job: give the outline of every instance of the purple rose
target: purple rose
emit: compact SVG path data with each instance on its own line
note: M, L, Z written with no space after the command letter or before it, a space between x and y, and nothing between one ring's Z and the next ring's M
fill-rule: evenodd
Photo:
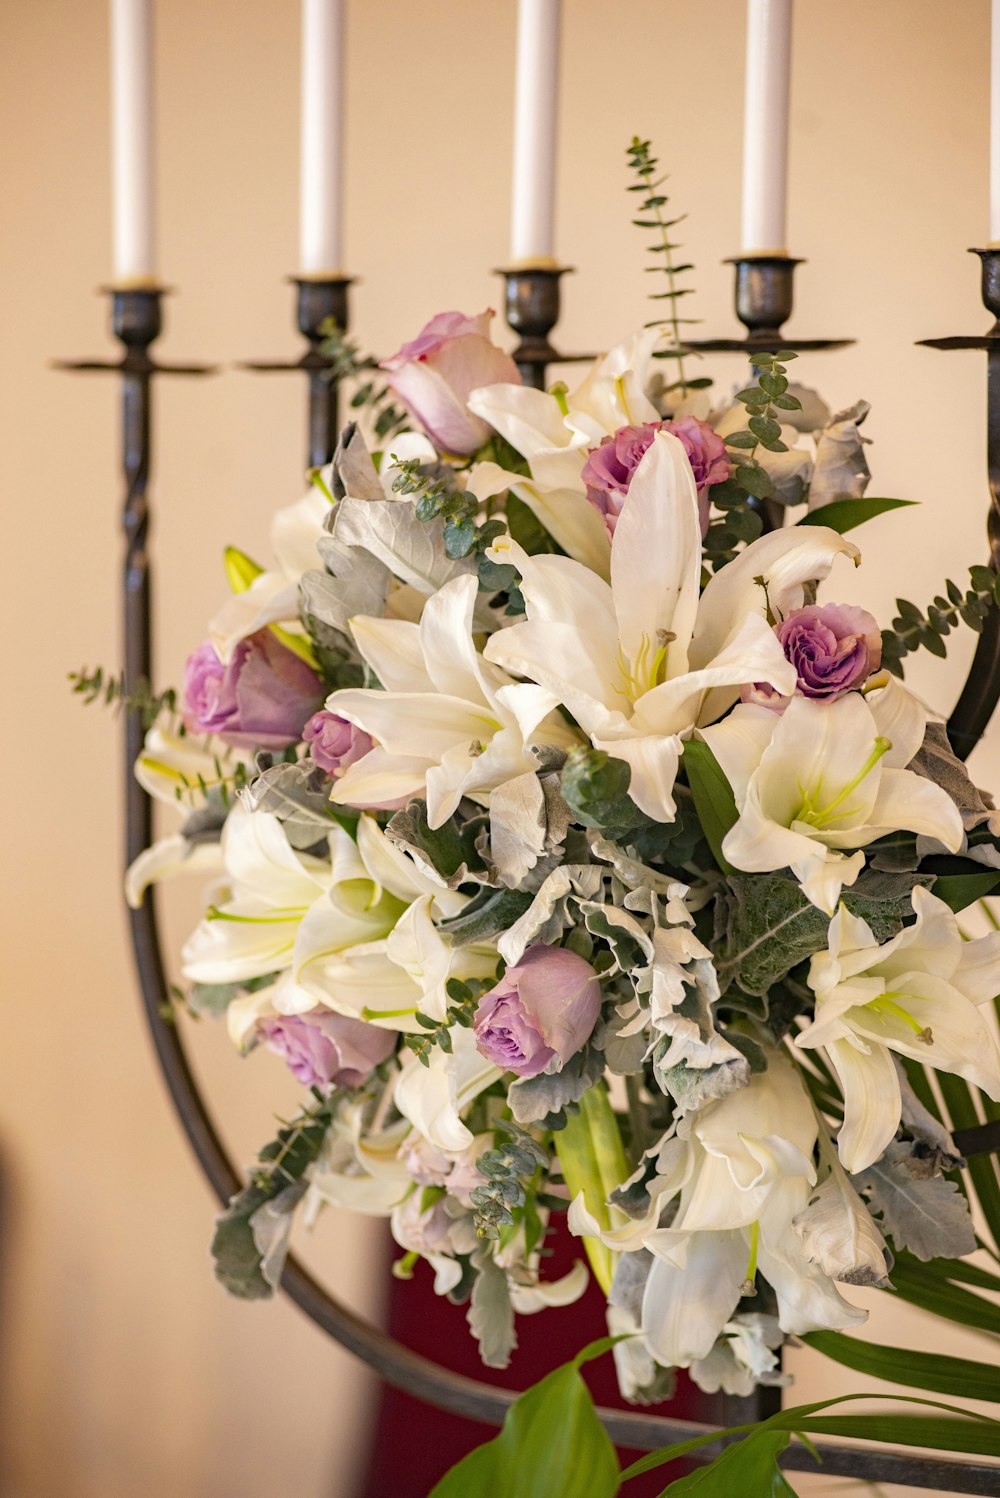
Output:
M325 692L319 677L297 654L281 644L270 630L264 629L239 641L228 664L223 663L211 642L204 642L187 660L184 675L184 720L190 731L218 735L232 746L278 750L298 741L304 724L321 702Z
M730 466L724 442L709 425L692 416L685 416L676 419L621 428L591 452L582 470L582 478L587 487L587 497L599 510L612 537L635 471L658 431L668 431L680 440L689 459L697 488L702 535L706 533L709 522L709 488L729 478Z
M853 606L831 603L792 609L774 630L786 657L795 666L798 676L796 693L813 699L832 700L862 685L871 674L878 670L881 662L882 642L877 622L867 610ZM788 702L765 683L743 689L743 700L781 708Z
M394 1049L396 1037L393 1032L327 1010L316 1010L304 1015L277 1016L261 1021L258 1027L259 1036L269 1048L283 1057L293 1074L304 1086L328 1090L332 1087L359 1087L375 1066L388 1057Z
M468 409L466 402L472 390L498 383L520 383L520 376L512 358L492 343L488 332L493 310L489 309L473 318L458 312L442 312L428 322L417 337L380 365L389 374L388 384L440 450L457 455L472 454L488 440L492 428Z
M547 1070L557 1071L583 1046L594 1028L601 1007L601 991L594 969L581 957L568 950L535 943L495 986L481 998L473 1021L478 1051L499 1067L523 1077L533 1077Z
M338 715L323 709L311 716L302 731L302 740L309 745L309 752L313 761L330 775L339 775L372 749L373 741L368 734Z

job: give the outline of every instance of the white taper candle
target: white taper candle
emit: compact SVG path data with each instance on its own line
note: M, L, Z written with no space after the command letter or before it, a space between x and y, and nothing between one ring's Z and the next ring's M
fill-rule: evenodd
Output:
M342 214L344 110L344 0L302 0L300 271L305 275L335 274L342 270Z
M990 201L989 236L991 244L1000 244L1000 0L992 0L991 23L991 82L990 105Z
M786 253L786 206L792 11L792 0L748 0L746 63L742 221L742 249L744 253Z
M113 278L116 285L152 283L156 277L154 175L153 0L111 0L111 68L113 217Z
M511 242L512 262L554 263L554 224L561 0L519 0L516 75Z

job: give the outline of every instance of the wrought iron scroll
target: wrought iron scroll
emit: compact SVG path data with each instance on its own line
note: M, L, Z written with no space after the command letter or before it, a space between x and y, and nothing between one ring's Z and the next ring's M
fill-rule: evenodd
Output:
M91 362L63 367L78 369L110 369L122 372L122 436L125 489L124 522L126 545L124 580L125 676L130 690L151 673L151 572L148 539L152 377L158 373L205 374L203 367L170 367L154 363L148 351L160 331L160 289L114 291L113 330L125 348L118 363ZM456 1374L407 1349L339 1303L292 1254L282 1274L282 1289L315 1323L390 1384L445 1410L499 1425L516 1394ZM148 890L142 906L131 914L131 932L143 1002L157 1058L173 1104L202 1169L221 1203L225 1205L244 1183L224 1147L192 1073L170 997L159 939L154 892ZM792 1445L780 1460L787 1470L814 1470L818 1457L824 1473L974 1495L996 1494L998 1468L978 1462L927 1459L896 1451L874 1451L856 1446ZM600 1408L597 1413L618 1445L649 1450L713 1431L717 1428L649 1414ZM151 803L131 772L143 739L141 719L129 713L125 729L126 861L130 862L150 844ZM296 365L310 376L309 462L315 466L330 460L336 442L336 390L320 388L320 371L308 354ZM527 320L522 319L521 364L526 380L542 386L546 361ZM552 318L540 335L544 343L555 320L549 287L546 317ZM311 353L318 353L318 338L307 332ZM521 277L529 301L538 291ZM309 327L319 331L314 308L309 314ZM721 1449L710 1445L702 1453L707 1459ZM539 310L534 327L544 320Z

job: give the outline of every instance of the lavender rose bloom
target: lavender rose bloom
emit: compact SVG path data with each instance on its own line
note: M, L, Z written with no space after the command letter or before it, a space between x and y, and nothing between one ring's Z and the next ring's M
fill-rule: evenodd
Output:
M521 1077L533 1077L546 1070L557 1071L581 1048L592 1032L600 1011L601 990L594 970L583 958L568 950L535 943L506 973L497 986L481 998L473 1021L478 1051L498 1066Z
M798 675L796 693L813 699L833 700L862 685L871 674L878 670L881 662L882 642L877 622L867 610L853 606L831 603L792 609L774 629L786 657L796 668ZM788 702L764 682L743 690L743 700L781 708Z
M327 1090L335 1086L352 1088L360 1086L375 1066L391 1054L396 1038L393 1032L335 1013L323 1010L303 1015L276 1016L262 1021L258 1027L258 1035L270 1049L282 1056L297 1079L306 1087Z
M313 761L330 775L339 775L372 749L373 741L368 734L338 715L324 709L312 715L302 730L302 740L309 745L309 752Z
M187 660L184 675L184 720L188 728L196 733L216 734L235 747L281 750L298 740L304 724L321 702L325 692L319 677L299 656L278 641L270 630L263 629L239 641L228 664L222 662L211 642L205 642Z
M599 446L591 452L582 470L582 478L587 487L587 497L599 510L612 537L634 472L658 431L666 431L677 437L684 447L693 471L698 495L702 535L706 533L709 522L709 488L729 478L730 466L724 442L709 425L692 416L685 416L676 419L620 428L615 434L604 438Z
M466 400L474 389L498 383L522 383L513 359L490 341L489 328L493 310L488 309L475 318L458 312L443 312L431 319L414 340L404 344L396 354L383 361L381 367L388 372L388 384L440 450L451 454L468 455L480 448L491 434L491 427L467 408Z

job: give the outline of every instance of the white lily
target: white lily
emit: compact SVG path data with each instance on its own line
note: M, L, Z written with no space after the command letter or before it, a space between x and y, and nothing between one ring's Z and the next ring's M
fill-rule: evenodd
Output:
M355 618L350 624L360 653L386 690L346 689L332 693L326 707L359 726L375 739L378 745L337 779L331 798L344 804L379 804L426 794L429 825L436 828L449 818L463 796L487 805L491 790L537 767L527 747L536 742L570 747L576 736L552 713L559 699L535 686L518 685L476 651L472 631L477 592L477 579L469 574L453 579L427 601L419 625L397 619Z
M755 542L709 582L700 600L701 538L694 478L683 445L669 433L659 431L637 468L616 527L611 553L611 585L577 560L550 555L528 556L506 536L499 537L489 553L498 562L512 562L521 574L527 619L491 636L485 658L537 684L568 709L595 746L631 765L630 795L645 813L667 823L676 816L672 790L685 737L731 705L742 683L767 680L785 694L794 690L795 674L765 617L768 603L783 610L801 603L803 583L827 574L836 554L857 557L856 547L834 532L820 527L783 529Z
M823 1327L839 1329L862 1322L867 1316L844 1301L829 1278L808 1262L790 1223L806 1207L816 1178L812 1158L818 1131L817 1119L797 1071L782 1053L771 1052L767 1073L753 1076L746 1088L702 1109L679 1127L686 1135L687 1159L681 1163L673 1150L675 1185L678 1165L683 1182L677 1212L670 1227L648 1230L643 1241L655 1258L644 1293L642 1319L647 1347L659 1363L686 1367L708 1357L758 1268L776 1292L780 1327L787 1333L800 1334Z
M461 1114L475 1098L502 1075L500 1069L480 1055L473 1030L456 1026L451 1031L453 1049L449 1054L436 1046L426 1066L414 1055L404 1056L402 1069L396 1083L394 1101L400 1113L410 1121L418 1133L440 1150L457 1153L470 1146L474 1137L462 1119Z
M1000 990L1000 933L992 932L975 940L963 941L955 916L946 904L919 886L911 894L916 921L880 947L867 923L841 906L831 922L827 950L812 957L808 981L816 994L815 1019L794 1040L802 1048L824 1047L841 1082L846 1110L838 1142L840 1160L852 1174L874 1163L897 1132L901 1117L901 1093L892 1051L961 1077L1000 1100L1000 1052L992 1028L981 1010Z
M653 351L662 331L656 328L639 331L596 361L582 383L573 392L558 396L522 385L498 384L471 392L468 407L492 425L530 464L530 479L488 462L475 466L468 485L483 500L508 488L529 507L566 553L607 579L609 566L609 543L603 518L587 498L581 472L588 450L625 425L659 421L661 415L645 394Z
M147 794L185 816L205 808L224 785L233 781L240 755L219 739L179 733L168 716L162 715L146 734L143 750L134 764L133 773ZM147 887L181 873L222 871L221 849L218 840L196 840L178 832L156 841L136 858L125 873L125 898L131 909L140 907Z
M739 705L725 722L701 731L730 782L740 816L721 844L724 857L737 869L758 873L790 867L810 902L832 915L844 885L853 885L865 864L863 847L890 832L904 829L936 838L953 853L962 846L963 830L960 814L948 794L932 781L904 768L919 747L925 719L921 709L905 690L894 685L868 699L854 692L828 703L795 696L782 715L752 704Z
M412 1178L401 1158L400 1151L411 1127L404 1118L385 1126L366 1127L365 1103L346 1099L338 1109L318 1159L310 1173L310 1185L305 1204L306 1225L312 1226L322 1206L328 1205L372 1216L388 1216L412 1188Z
M441 887L432 876L387 840L372 817L360 818L357 844L338 826L328 838L329 860L298 852L290 846L280 822L271 815L236 806L223 832L222 855L227 881L218 904L213 905L183 950L183 973L193 981L211 983L239 982L273 973L287 975L268 995L276 1013L305 1013L318 1004L395 1029L419 1028L413 1016L418 1007L443 1018L447 978L490 975L497 958L475 947L451 950L436 933L431 914L456 914L467 898Z
M325 535L331 508L332 465L320 471L320 484L311 484L304 497L274 514L269 542L277 566L261 571L245 590L230 597L209 623L209 638L223 661L228 661L239 640L271 624L292 624L298 630L299 610L299 586L305 573L321 565L316 543ZM437 455L427 438L417 433L403 433L394 438L393 455L401 460L415 457L422 462L435 462ZM397 464L387 463L379 478L386 498L394 498L392 484L398 473Z

